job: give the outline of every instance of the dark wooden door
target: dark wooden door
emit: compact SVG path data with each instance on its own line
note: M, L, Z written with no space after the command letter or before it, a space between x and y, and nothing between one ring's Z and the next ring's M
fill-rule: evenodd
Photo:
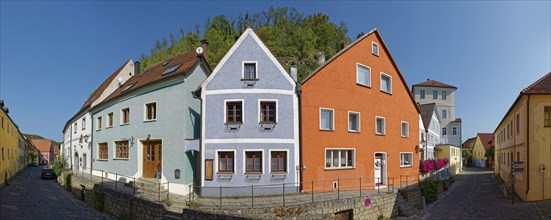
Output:
M155 141L150 140L150 141L143 141L144 148L143 155L143 177L155 178L157 173L162 171L162 141Z

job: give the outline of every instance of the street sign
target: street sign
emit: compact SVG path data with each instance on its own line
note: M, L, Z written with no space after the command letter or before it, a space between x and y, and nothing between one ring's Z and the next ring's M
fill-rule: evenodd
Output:
M522 174L524 171L524 162L522 161L517 161L513 162L513 173L516 174Z
M371 203L371 199L369 198L367 198L364 203L366 207L367 206L370 206Z

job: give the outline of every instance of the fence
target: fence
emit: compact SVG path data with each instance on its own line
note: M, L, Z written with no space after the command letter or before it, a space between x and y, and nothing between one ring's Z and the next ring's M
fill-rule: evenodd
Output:
M188 202L193 206L201 206L221 208L227 208L246 207L254 208L280 206L296 205L355 197L359 197L384 193L393 193L395 184L394 178L354 178L352 179L342 179L286 183L262 185L215 187L190 186L190 192Z
M104 187L108 188L133 196L145 199L151 201L162 201L169 198L170 186L170 182L160 182L147 180L115 173L102 170L88 169L83 169L81 170L72 170L72 171L76 177L93 182L94 184L98 184Z

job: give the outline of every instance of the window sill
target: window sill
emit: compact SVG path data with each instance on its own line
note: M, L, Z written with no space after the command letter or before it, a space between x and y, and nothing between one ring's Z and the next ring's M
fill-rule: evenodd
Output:
M359 135L360 131L359 130L357 131L352 130L348 130L349 133L358 133Z
M120 160L129 161L129 158L113 158L113 160Z
M255 79L241 79L241 81L256 81L260 80L257 78Z
M106 129L113 128L113 126L107 126Z
M236 173L234 172L218 172L215 174L220 175L233 175Z
M108 161L108 159L96 159L96 161Z
M334 129L320 129L320 131L334 132Z
M151 119L149 120L145 120L142 122L146 123L150 122L154 122L157 120L155 119Z
M240 122L226 122L225 125L241 125L244 123Z
M335 168L331 168L325 167L326 172L327 171L334 170L351 170L355 169L355 167L351 167Z
M409 138L409 136L400 136L403 138Z
M411 165L400 165L400 168L410 168L413 166Z
M392 95L392 91L388 92L389 91L380 90L381 92L389 95Z
M371 85L365 85L357 82L356 85L367 88L371 89Z
M286 175L289 173L285 171L273 171L269 173L272 175Z
M120 126L125 126L130 124L128 123L124 123L120 124Z
M274 125L278 123L276 122L271 122L267 121L269 122L259 122L259 124L270 125Z
M101 131L103 129L99 128L101 129L97 129L94 131Z
M379 57L379 54L372 53L372 55Z
M262 172L245 172L244 175L261 175L264 173Z
M377 136L386 136L386 134L384 133L376 133Z

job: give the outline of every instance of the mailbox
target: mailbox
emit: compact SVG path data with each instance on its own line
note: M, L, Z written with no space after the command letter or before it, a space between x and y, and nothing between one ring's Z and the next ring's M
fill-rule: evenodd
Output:
M181 171L180 169L175 169L174 171L174 175L175 179L180 179L180 175Z

